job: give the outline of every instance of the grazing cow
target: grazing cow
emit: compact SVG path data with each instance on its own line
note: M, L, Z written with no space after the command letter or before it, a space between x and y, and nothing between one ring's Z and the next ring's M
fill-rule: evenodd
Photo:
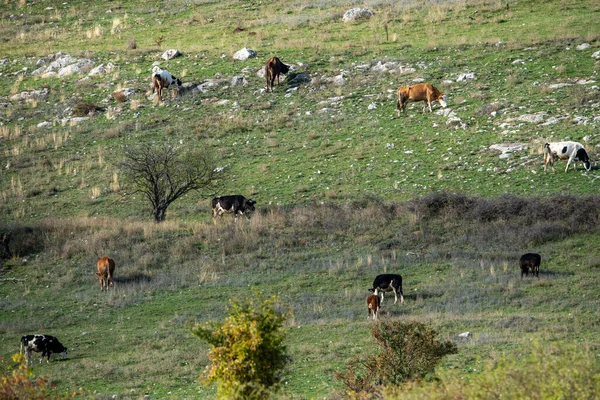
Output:
M397 91L397 100L396 104L397 114L399 118L401 109L406 115L406 104L410 101L424 101L423 111L428 104L430 113L432 111L431 102L438 101L441 106L445 108L447 105L445 99L446 98L436 87L429 83L420 83L412 86L400 87Z
M233 213L236 219L238 215L243 215L248 211L254 211L256 202L251 199L247 199L242 195L231 195L227 196L223 196L212 198L212 212L213 218L220 217L225 213Z
M554 142L546 143L543 147L547 146L549 153L553 153L557 157L562 160L568 160L565 172L567 172L570 164L573 163L575 171L576 169L576 162L579 161L583 163L586 171L591 170L591 162L583 145L577 142L569 141L565 141L563 142Z
M377 319L380 306L380 301L379 296L375 294L372 294L367 297L368 314L368 318L372 316L373 320Z
M103 257L98 260L97 265L97 270L96 274L99 278L100 283L102 292L106 288L107 292L109 286L114 286L113 279L115 267L115 263L114 260L108 257Z
M45 355L48 363L52 353L60 353L63 359L67 359L67 348L62 345L55 336L47 335L41 335L37 334L35 335L24 335L21 339L21 352L25 349L27 364L30 364L31 354L34 351L42 354L40 360L40 364Z
M152 93L157 93L159 100L162 100L162 89L166 87L168 92L174 84L178 91L182 85L181 80L172 75L167 70L153 71L152 79L153 89Z
M398 294L400 295L401 303L404 303L402 288L402 279L401 275L395 274L381 274L376 277L373 283L373 287L369 291L373 292L376 296L381 291L381 305L383 302L384 296L383 292L394 292L395 298L394 304L396 304L398 300Z
M273 91L273 85L276 78L277 80L277 85L279 85L279 77L281 73L287 74L289 70L289 66L281 62L279 58L274 56L267 61L265 67L266 88L266 92Z
M527 253L522 255L520 259L521 278L523 278L523 274L528 275L529 269L531 269L532 274L539 278L539 270L541 262L541 256L536 253Z

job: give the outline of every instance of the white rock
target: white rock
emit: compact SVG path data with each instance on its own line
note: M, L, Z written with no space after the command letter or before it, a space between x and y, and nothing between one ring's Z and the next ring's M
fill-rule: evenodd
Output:
M233 59L243 61L247 60L247 59L256 57L257 55L256 51L244 47L233 55Z
M247 86L248 83L245 77L243 76L234 76L231 80L230 85L233 86Z
M590 44L586 43L584 43L579 45L575 48L578 50L586 50L590 48L591 47Z
M377 107L376 103L370 103L368 106L368 110L372 110L377 108Z
M43 121L43 122L37 124L37 127L40 128L47 127L52 125L53 124L47 121Z
M371 10L364 8L352 8L354 9L347 10L344 14L342 18L343 23L344 22L352 22L364 19L368 19L373 16L373 12Z
M463 73L458 76L457 81L463 81L476 78L476 74L474 73Z
M170 60L176 57L181 55L181 53L179 50L173 49L168 49L170 50L166 50L161 56L162 59L166 60Z
M334 77L333 84L337 86L342 86L346 84L347 82L343 74L341 74Z
M503 144L494 144L489 147L489 149L499 151L504 154L507 153L511 153L517 151L521 151L527 148L529 144L523 143L505 143Z
M590 56L595 59L600 59L600 51L597 51L595 52Z
M48 87L43 89L21 92L11 96L9 100L15 101L19 101L44 100L48 97L49 93Z
M464 332L458 335L459 337L464 338L468 338L472 336L470 332L468 331L466 332Z
M539 112L535 114L525 114L518 117L517 120L520 121L532 123L539 123L543 121L546 113L544 112Z

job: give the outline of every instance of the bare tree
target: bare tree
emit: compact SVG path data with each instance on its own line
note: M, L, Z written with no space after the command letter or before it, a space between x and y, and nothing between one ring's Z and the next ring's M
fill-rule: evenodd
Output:
M126 148L120 168L125 178L134 187L134 192L143 193L152 205L152 210L155 221L160 222L165 220L166 210L170 204L185 194L193 190L199 190L210 187L215 177L214 159L211 154L206 151L184 151L180 148L176 148L166 144L153 145L148 144Z

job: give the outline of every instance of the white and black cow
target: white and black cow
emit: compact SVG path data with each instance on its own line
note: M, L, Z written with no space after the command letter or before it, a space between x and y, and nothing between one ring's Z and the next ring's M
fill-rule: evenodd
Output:
M400 296L401 303L404 303L402 288L402 279L401 275L395 274L381 274L376 277L373 283L373 287L369 291L373 292L376 296L381 291L381 305L383 302L384 297L383 292L394 292L395 298L394 304L396 304L398 300L398 293Z
M583 163L586 171L591 170L591 162L587 153L583 145L577 142L569 141L565 141L563 142L551 142L544 145L549 151L551 153L559 159L564 160L568 160L565 170L566 173L570 164L573 163L575 171L576 167L576 162L579 161ZM551 165L553 170L554 170L553 164Z
M244 215L246 212L255 210L256 201L251 199L247 199L242 195L230 195L217 197L212 199L212 212L213 218L220 217L225 213L233 213L236 219L238 215Z
M40 364L45 355L48 363L52 353L60 353L63 359L67 359L67 348L62 345L55 336L35 334L37 335L24 335L21 339L21 352L25 349L27 363L31 362L30 361L32 351L42 353L40 360Z

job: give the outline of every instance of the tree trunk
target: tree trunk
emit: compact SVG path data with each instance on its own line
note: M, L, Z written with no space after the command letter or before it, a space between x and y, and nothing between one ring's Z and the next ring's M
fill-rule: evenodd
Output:
M166 217L166 208L164 207L158 207L154 209L154 218L156 223L159 223L164 221Z

